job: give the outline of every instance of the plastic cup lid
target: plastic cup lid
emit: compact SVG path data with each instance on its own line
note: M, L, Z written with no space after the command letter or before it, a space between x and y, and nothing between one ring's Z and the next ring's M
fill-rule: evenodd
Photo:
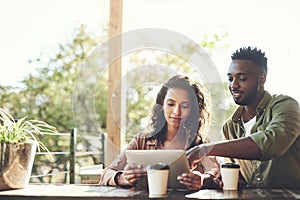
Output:
M225 163L220 166L223 168L240 168L239 164L235 163Z
M156 163L158 164L148 165L146 169L149 170L169 170L169 166L167 164L163 163Z

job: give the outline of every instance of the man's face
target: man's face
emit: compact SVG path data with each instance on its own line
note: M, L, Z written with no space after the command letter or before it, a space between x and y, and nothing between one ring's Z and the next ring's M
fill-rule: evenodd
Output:
M263 72L261 67L251 61L245 60L233 60L230 65L228 71L229 89L234 100L236 104L241 105L249 105L252 103L256 103L260 97L260 93L264 91L263 84L264 86L266 76Z

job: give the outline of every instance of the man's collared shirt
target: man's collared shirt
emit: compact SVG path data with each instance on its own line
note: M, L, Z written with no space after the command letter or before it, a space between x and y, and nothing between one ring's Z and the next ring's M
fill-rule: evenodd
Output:
M256 122L252 128L250 136L260 149L262 154L260 160L250 160L234 159L241 165L241 172L249 187L278 187L299 188L300 184L300 116L299 105L296 100L288 96L282 95L274 95L272 96L266 91L256 110ZM245 130L241 119L243 107L239 106L229 120L223 125L223 132L226 139L235 139L245 137Z

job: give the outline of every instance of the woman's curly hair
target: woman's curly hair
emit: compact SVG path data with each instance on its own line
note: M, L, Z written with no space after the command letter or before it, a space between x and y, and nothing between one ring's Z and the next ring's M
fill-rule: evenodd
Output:
M191 111L188 117L182 125L184 131L187 137L187 143L188 141L187 149L199 144L203 143L202 138L200 132L201 127L203 126L206 120L207 113L205 101L203 92L200 84L196 82L191 80L189 77L181 75L177 75L172 77L164 84L160 90L157 95L155 104L152 108L150 115L150 122L148 126L151 132L151 137L147 139L157 139L159 144L162 145L166 139L167 125L163 110L163 103L166 95L169 89L179 88L184 90L188 92L189 97L191 105Z

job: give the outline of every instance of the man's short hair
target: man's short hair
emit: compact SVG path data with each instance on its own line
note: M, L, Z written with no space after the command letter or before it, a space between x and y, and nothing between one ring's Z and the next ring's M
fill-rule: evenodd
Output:
M248 46L249 47L243 47L235 51L231 56L232 60L236 60L240 59L244 60L248 60L260 65L263 66L263 69L267 75L267 58L265 57L265 53L263 52L259 49L259 51L256 47L252 47Z

